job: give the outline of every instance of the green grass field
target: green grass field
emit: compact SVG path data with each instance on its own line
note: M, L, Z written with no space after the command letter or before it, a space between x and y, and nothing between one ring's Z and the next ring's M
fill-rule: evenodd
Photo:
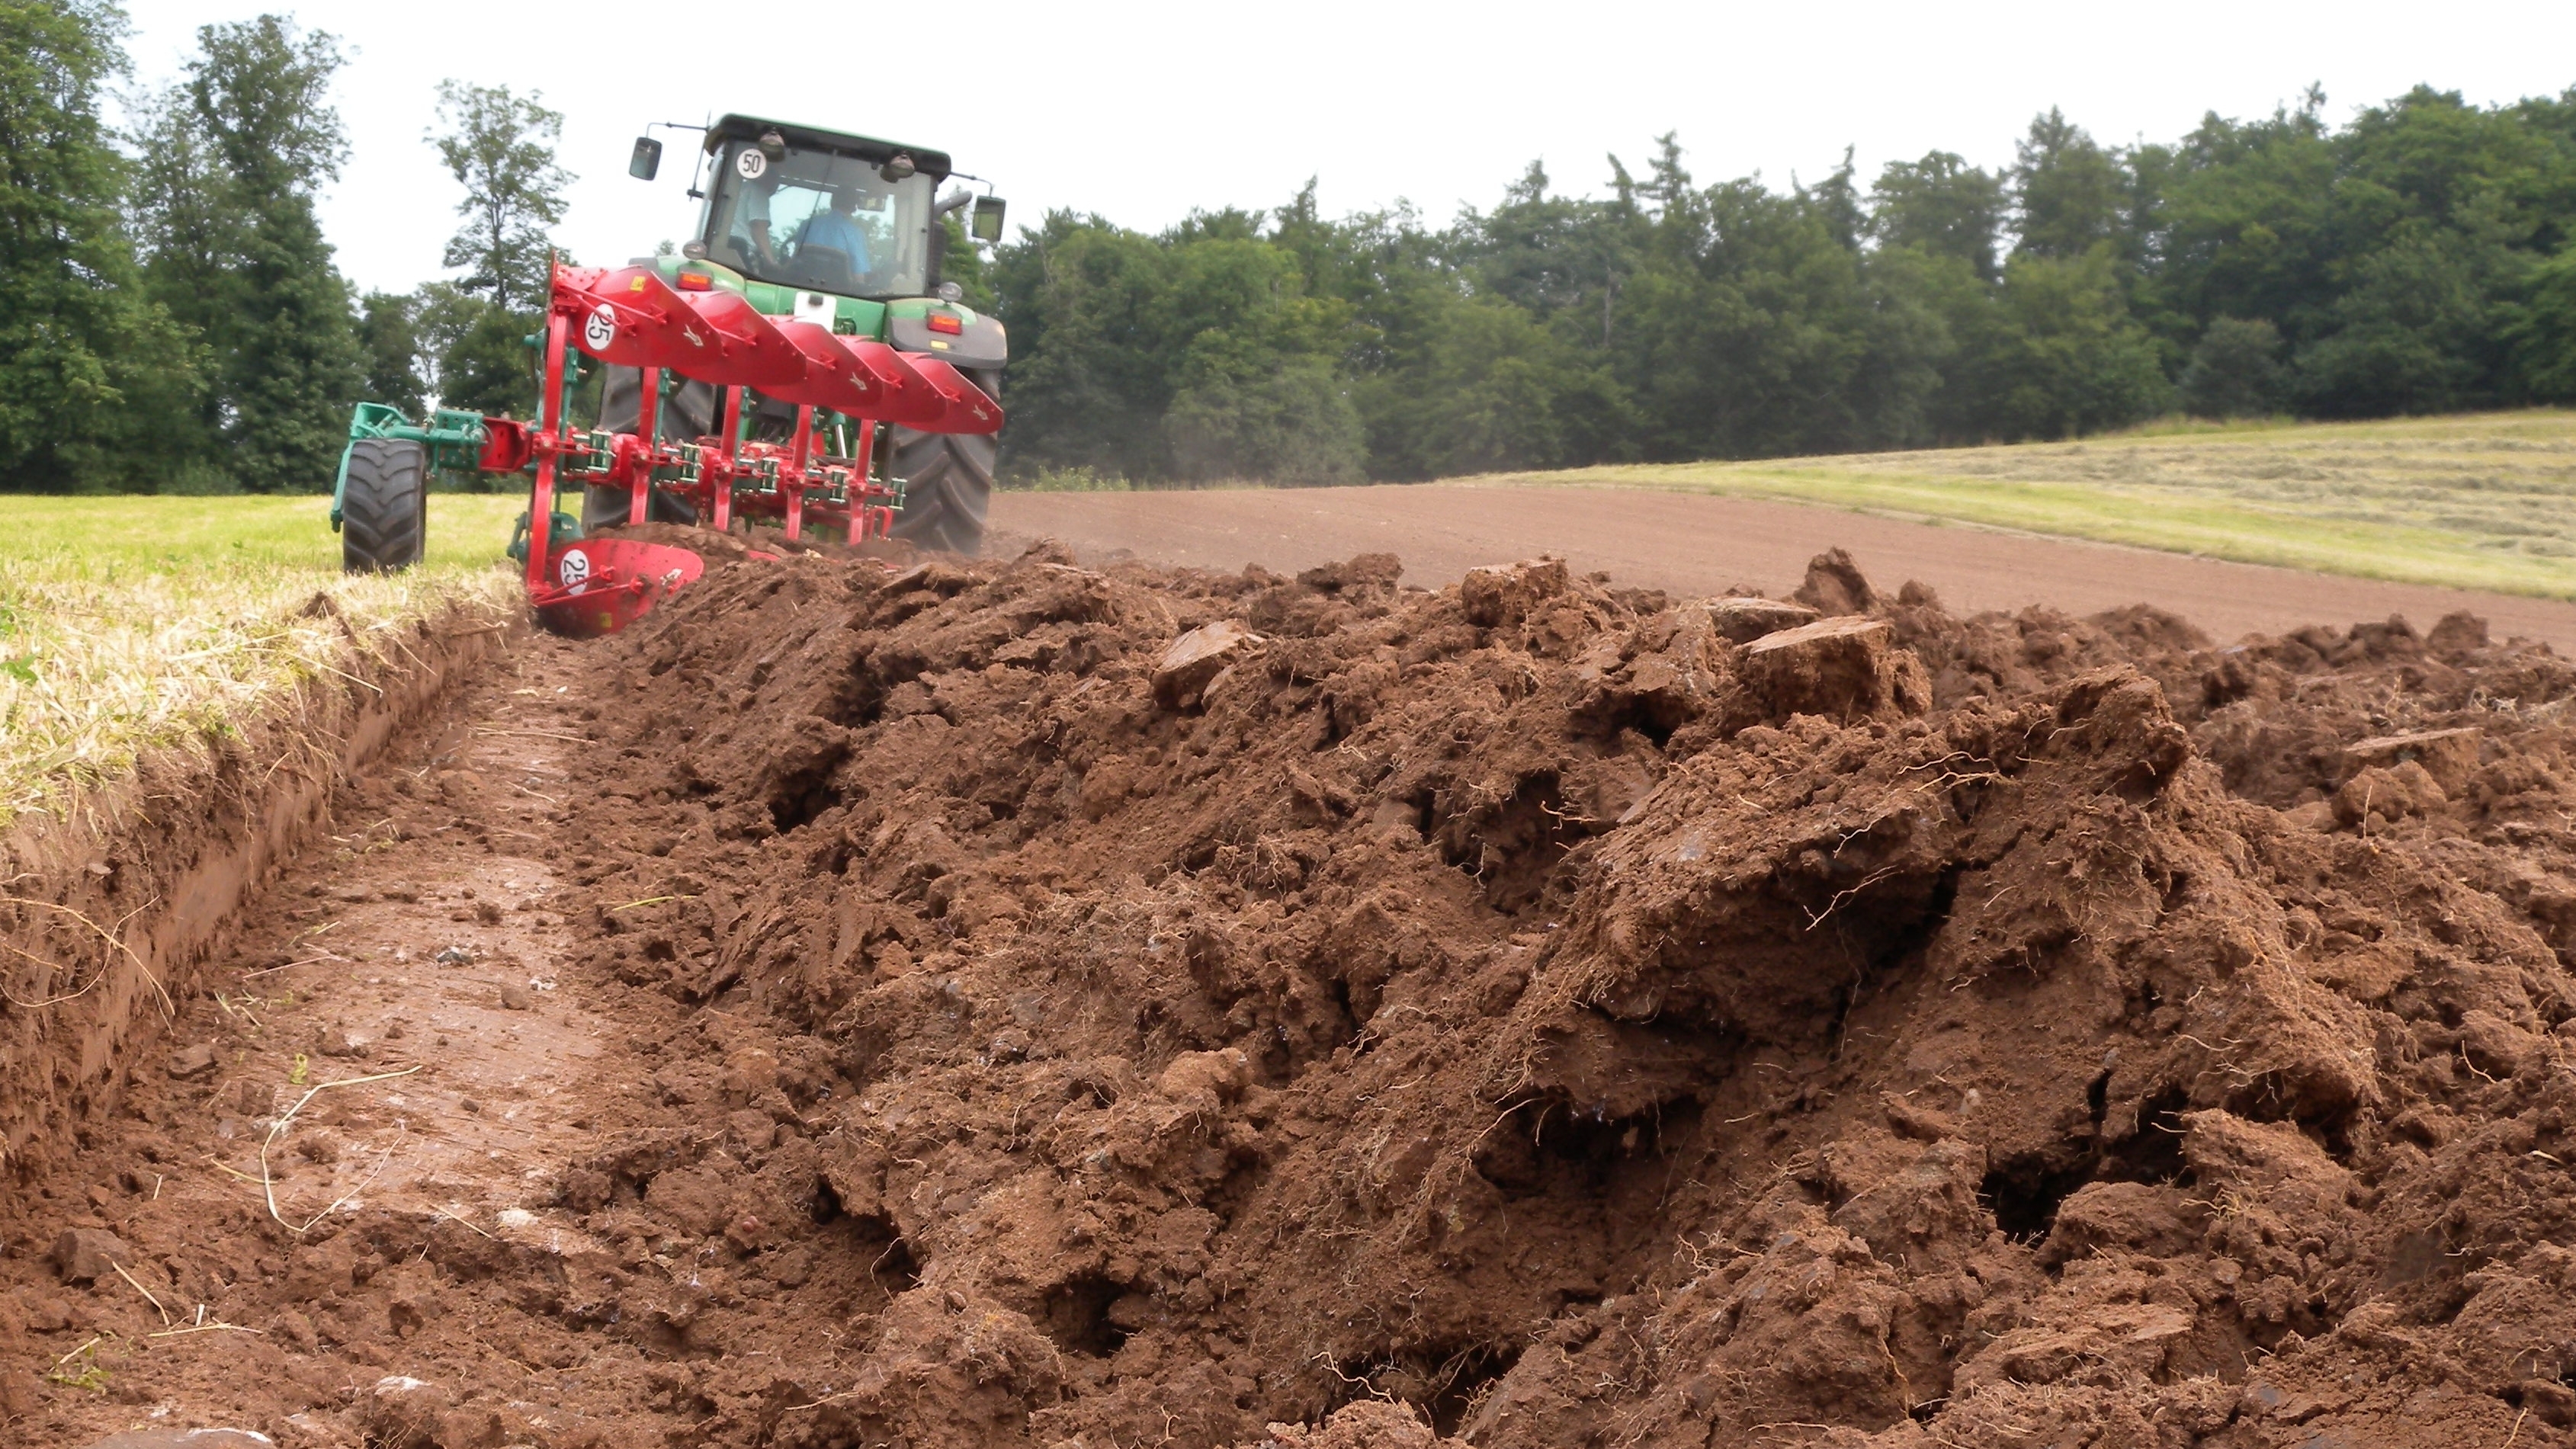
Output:
M68 569L79 574L186 571L265 579L292 572L322 579L339 577L340 539L329 527L327 496L301 495L286 497L0 496L0 568L41 561L48 570ZM434 571L491 565L502 558L514 520L527 506L524 494L432 494L427 563Z
M398 648L401 629L459 604L500 617L519 603L516 576L501 566L512 523L526 503L517 495L437 494L433 499L425 566L396 576L350 577L339 572L339 538L328 529L324 497L0 497L0 824L21 811L55 805L76 787L115 777L142 750L228 729L293 686L322 672L345 672L353 656ZM311 604L317 594L328 594L348 628Z
M1603 467L1538 474L1485 475L1468 482L1660 488L1816 504L1868 513L2068 536L2307 570L2561 598L2576 598L2576 411L2547 410L2349 424L2170 425L2076 442L1725 463Z

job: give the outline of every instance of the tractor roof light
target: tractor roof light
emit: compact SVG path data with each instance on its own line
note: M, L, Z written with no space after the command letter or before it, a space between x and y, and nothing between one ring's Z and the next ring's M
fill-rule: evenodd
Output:
M768 161L775 163L783 161L786 154L786 141L777 129L773 128L763 132L756 143L759 151Z
M907 152L898 152L880 167L879 176L887 183L898 183L914 175L918 169L914 158Z

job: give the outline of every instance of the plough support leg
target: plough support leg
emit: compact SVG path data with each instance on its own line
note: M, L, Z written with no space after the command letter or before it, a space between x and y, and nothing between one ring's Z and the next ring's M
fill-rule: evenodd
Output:
M851 475L847 489L846 543L852 547L861 543L867 535L867 491L872 472L872 455L877 426L873 421L861 419L853 425L856 436Z
M646 367L641 370L641 388L637 429L646 449L646 461L633 480L630 501L629 526L640 525L647 521L653 484L653 468L659 457L659 438L657 422L661 368Z
M802 497L811 450L814 407L800 404L791 449L791 466L780 480L784 497L783 535L788 541L800 539L803 514Z
M529 545L525 582L532 593L548 588L550 530L563 409L562 399L568 321L560 310L549 315L545 347L545 387L541 398L537 448L538 456L529 517Z
M715 481L710 512L711 527L719 533L729 531L731 519L733 467L740 443L741 413L744 389L737 386L725 389L721 423L720 454L723 464Z

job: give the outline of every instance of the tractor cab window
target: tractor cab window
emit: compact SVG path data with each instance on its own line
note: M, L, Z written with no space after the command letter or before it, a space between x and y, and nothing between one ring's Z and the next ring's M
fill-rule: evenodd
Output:
M846 295L880 297L922 294L927 288L929 215L937 181L920 173L898 182L884 182L875 163L822 151L789 149L782 160L772 162L751 142L734 142L725 146L709 192L705 241L711 258L761 281Z

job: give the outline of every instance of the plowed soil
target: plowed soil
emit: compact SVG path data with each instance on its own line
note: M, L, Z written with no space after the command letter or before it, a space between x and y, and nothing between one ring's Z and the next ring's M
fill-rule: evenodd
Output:
M1386 554L1284 576L1074 564L1048 546L1004 562L733 558L613 641L530 641L468 696L450 728L347 784L338 840L266 896L226 992L195 1004L74 1162L0 1200L0 1401L14 1443L88 1445L117 1430L237 1427L294 1447L1432 1445L2500 1446L2576 1442L2576 704L2576 664L2463 616L2306 629L2224 645L2158 610L1953 615L1920 586L1883 593L1844 557L1819 558L1790 601L1669 597L1542 562L1406 584Z

